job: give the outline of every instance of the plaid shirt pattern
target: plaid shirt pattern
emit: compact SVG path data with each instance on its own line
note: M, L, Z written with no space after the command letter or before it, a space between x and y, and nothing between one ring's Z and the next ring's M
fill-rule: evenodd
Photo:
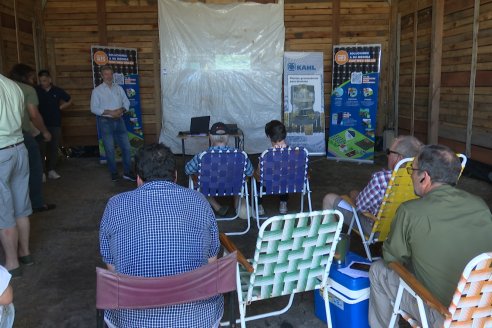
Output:
M197 174L199 170L200 158L199 158L201 153L197 153L189 162L186 163L185 168L185 174L188 175ZM208 151L233 151L236 149L235 148L227 146L212 146L208 148ZM253 168L250 160L248 159L247 158L246 169L246 173L245 171L246 176L251 176L253 173Z
M100 252L105 263L114 265L116 272L134 276L153 277L174 275L193 270L208 263L208 258L216 256L219 250L218 229L214 215L207 201L200 193L166 181L151 181L134 190L117 195L110 199L104 212L100 228ZM159 308L131 310L117 310L105 311L107 319L118 327L171 327L175 328L204 327L212 327L223 314L223 297L219 295L205 300Z
M392 170L383 170L377 172L373 174L371 179L368 184L359 194L356 201L357 211L360 212L369 212L373 214L373 215L377 215L390 179L392 174Z

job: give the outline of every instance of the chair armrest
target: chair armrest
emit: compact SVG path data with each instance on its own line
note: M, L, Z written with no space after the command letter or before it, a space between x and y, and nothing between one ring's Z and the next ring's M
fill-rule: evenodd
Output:
M254 272L254 269L242 253L237 249L236 245L232 242L228 236L223 233L219 233L219 238L221 243L228 252L231 253L235 251L237 252L237 259L240 264L250 273Z
M389 263L389 267L396 272L399 276L417 295L421 297L424 302L430 307L433 308L441 314L446 318L452 317L447 308L434 296L432 295L430 291L417 280L414 275L405 268L401 263L395 262Z
M363 212L362 214L366 217L372 220L372 221L376 221L378 220L376 216L369 212Z

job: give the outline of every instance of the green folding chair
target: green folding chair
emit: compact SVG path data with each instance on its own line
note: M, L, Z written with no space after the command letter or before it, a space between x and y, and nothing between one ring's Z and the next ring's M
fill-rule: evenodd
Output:
M238 252L237 279L237 289L240 317L236 322L241 323L241 328L246 328L246 322L285 313L292 306L294 294L319 289L323 290L328 327L332 327L327 293L330 282L328 275L343 222L343 214L337 210L318 211L277 216L268 219L260 227L253 259L248 261ZM257 301L286 295L290 295L288 304L280 310L246 317L247 308ZM228 253L238 250L226 234L221 234L221 242Z

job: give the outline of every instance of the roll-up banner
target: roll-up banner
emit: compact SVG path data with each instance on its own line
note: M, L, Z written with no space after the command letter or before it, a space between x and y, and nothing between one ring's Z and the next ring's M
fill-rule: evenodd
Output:
M332 90L329 123L328 158L351 161L373 163L374 159L375 130L378 105L378 95L381 55L381 44L371 44L369 45L335 45L333 51Z
M323 52L284 52L284 121L287 131L287 144L294 146L301 146L307 149L310 155L326 155L325 138L324 99L323 56Z
M104 65L110 65L113 69L113 81L121 86L124 90L130 102L130 107L128 112L123 117L127 128L129 141L130 141L132 157L138 148L144 144L140 97L138 68L137 63L137 49L133 48L126 48L102 46L95 45L91 47L91 51L93 74L93 84L94 88L103 82L100 72L100 67ZM98 126L98 142L101 162L106 162L105 152L99 128ZM121 158L121 151L118 147L116 151L116 156L118 160Z

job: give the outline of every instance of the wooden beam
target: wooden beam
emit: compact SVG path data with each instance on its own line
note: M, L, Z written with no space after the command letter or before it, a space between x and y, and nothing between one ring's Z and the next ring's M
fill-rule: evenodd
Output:
M154 98L156 121L156 131L158 131L157 138L156 142L158 142L162 125L162 111L163 109L161 105L161 88L160 59L160 48L159 37L157 36L154 41L152 50L153 56L153 69L154 81L153 85L154 89Z
M2 33L0 33L0 73L4 75L7 75L7 70L5 66L6 65L5 58L5 52L4 41L2 35ZM2 15L0 15L0 29L2 26Z
M388 98L388 104L387 127L393 130L395 121L396 106L398 99L395 91L396 89L395 80L396 82L396 69L398 53L397 52L399 31L398 30L398 1L396 0L391 4L391 10L389 27L390 31L389 50L389 57L388 78L391 82L388 85L388 94L390 95Z
M432 11L431 51L430 66L429 96L428 115L428 120L427 143L432 144L437 144L438 140L439 116L440 101L441 81L442 53L443 24L444 18L444 0L433 0Z
M107 34L106 13L106 0L97 0L97 18L98 24L99 40L99 44L102 45L107 45L108 41Z
M44 31L44 27L43 8L47 1L35 1L34 17L33 34L34 42L38 44L35 46L35 50L37 50L36 60L37 64L41 69L47 67L46 37Z
M399 109L399 94L400 72L400 49L401 27L401 14L398 13L396 31L397 29L396 38L396 56L394 84L395 85L394 89L395 109L394 125L395 137L398 136Z
M472 57L471 61L470 82L469 92L468 107L467 119L466 140L466 149L465 147L466 156L470 158L471 156L471 147L473 127L474 98L475 92L475 86L477 66L478 37L479 25L480 0L475 0L474 9L473 27L472 46Z
M13 3L14 14L15 30L16 45L17 55L17 62L19 63L21 62L20 51L19 31L19 30L17 14L16 1L17 0L14 0Z
M413 14L414 21L413 22L413 42L412 47L413 45L412 62L412 74L411 97L411 102L410 123L410 135L414 136L415 128L415 108L416 86L416 72L417 66L416 68L417 57L418 25L418 0L415 3L415 10Z
M332 45L338 45L340 41L340 0L333 0L332 7Z

